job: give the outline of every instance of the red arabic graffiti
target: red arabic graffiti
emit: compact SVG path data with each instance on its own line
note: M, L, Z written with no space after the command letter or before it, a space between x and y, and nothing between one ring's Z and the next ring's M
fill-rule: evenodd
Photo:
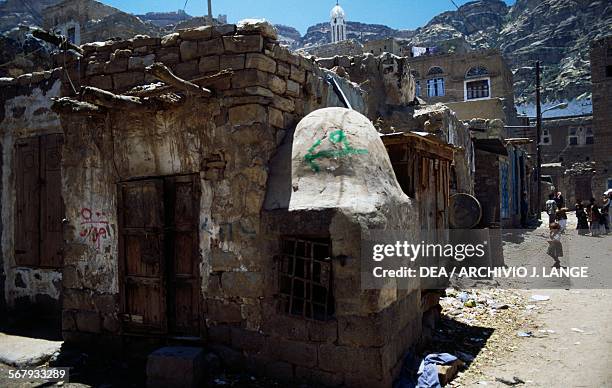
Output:
M82 208L80 213L81 215L81 223L80 221L81 229L79 235L89 242L90 240L96 250L99 250L101 241L103 239L107 239L110 234L109 223L104 212L94 212L88 208Z

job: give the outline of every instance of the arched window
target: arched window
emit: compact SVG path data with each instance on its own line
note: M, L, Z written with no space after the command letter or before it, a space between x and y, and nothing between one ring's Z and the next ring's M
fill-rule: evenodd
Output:
M443 69L437 66L435 66L430 68L427 74L428 76L439 75L444 73Z
M490 98L491 95L490 90L490 82L489 73L486 67L482 66L474 66L469 69L466 74L465 89L465 100L484 99Z
M474 66L476 67L472 67L467 71L466 75L466 79L473 78L485 77L489 75L489 73L486 67L482 66Z

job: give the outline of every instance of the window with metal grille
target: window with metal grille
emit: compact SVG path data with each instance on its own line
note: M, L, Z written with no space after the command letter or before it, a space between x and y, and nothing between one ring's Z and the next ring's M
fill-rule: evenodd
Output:
M466 82L466 100L486 98L490 97L490 88L488 79L479 80L471 81Z
M279 294L281 299L281 310L288 314L316 320L327 320L334 316L334 300L332 290L332 284L333 280L330 242L326 239L303 239L287 237L281 240L282 253L279 260L278 269Z

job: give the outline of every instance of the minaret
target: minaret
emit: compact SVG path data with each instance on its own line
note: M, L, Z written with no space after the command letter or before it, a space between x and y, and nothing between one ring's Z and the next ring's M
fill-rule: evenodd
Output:
M346 38L346 32L345 13L341 6L337 2L336 6L331 10L330 18L331 17L330 23L331 31L331 42L334 43L345 40Z

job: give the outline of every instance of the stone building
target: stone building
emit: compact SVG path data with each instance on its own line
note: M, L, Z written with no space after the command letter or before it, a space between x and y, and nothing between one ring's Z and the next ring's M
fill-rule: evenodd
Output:
M364 50L363 44L354 39L348 39L339 42L323 44L299 49L298 52L302 52L306 54L313 55L319 58L330 58L336 56L342 56L344 55L355 56L363 54Z
M346 16L345 12L341 6L337 2L336 6L331 10L330 15L331 43L336 43L347 39L346 30Z
M410 56L410 48L408 47L402 46L398 40L394 38L388 38L382 39L372 40L366 41L363 46L364 53L370 53L376 55L380 55L386 52L399 56Z
M82 57L65 56L66 68L3 79L2 114L2 286L9 309L39 303L61 310L62 335L69 344L150 350L171 340L176 343L210 347L227 363L283 378L349 386L389 386L399 372L405 351L420 342L425 314L438 304L418 283L407 289L361 290L360 285L360 234L370 229L400 229L417 239L416 224L436 225L422 217L414 200L402 192L379 133L365 116L372 106L394 122L410 121L413 128L427 131L449 147L442 156L459 162L462 190L472 190L468 130L443 106L418 112L408 106L414 99L414 82L402 61L378 58L371 66L373 84L385 86L386 97L379 103L380 93L369 96L353 82L279 46L273 27L259 22L182 30L160 38L144 37L82 45ZM354 109L326 108L340 106L339 89ZM328 158L314 150L343 152L343 157ZM449 176L444 174L440 185L448 192Z
M78 45L90 42L102 41L113 38L121 38L126 39L139 34L155 35L158 31L157 27L152 24L146 24L135 16L121 11L94 0L65 0L43 9L43 28L65 36L69 41Z
M465 53L446 53L438 55L426 55L409 58L409 62L412 73L417 83L417 96L431 103L439 102L448 103L470 102L461 108L469 118L494 118L484 116L482 112L487 112L495 108L491 106L491 99L500 99L506 119L506 123L512 123L515 115L512 73L501 54L498 50L485 50Z
M612 36L611 36L592 42L590 52L593 110L593 130L595 134L593 149L593 160L596 161L596 167L597 173L593 179L592 190L595 196L600 196L603 191L612 187L612 113L610 107L612 104Z
M542 120L541 148L543 168L542 175L550 176L556 191L561 191L566 199L568 206L572 206L576 200L586 201L593 196L592 186L593 168L583 168L594 161L594 147L596 135L594 131L592 114L577 116L546 118Z

